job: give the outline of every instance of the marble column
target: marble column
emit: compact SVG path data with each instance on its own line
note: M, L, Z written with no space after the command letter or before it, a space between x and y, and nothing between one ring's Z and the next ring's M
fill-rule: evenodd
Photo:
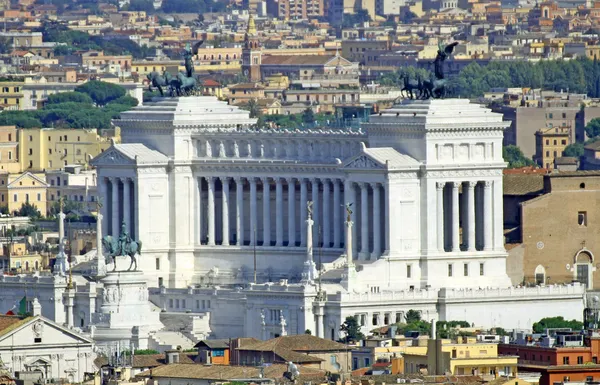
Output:
M320 242L319 232L320 228L320 222L319 215L320 211L319 188L319 179L314 177L311 181L311 190L313 205L313 219L314 223L313 230L313 239L317 239L317 246Z
M347 180L344 183L344 208L348 204L352 204L351 209L353 213L351 216L350 220L354 219L355 215L356 205L354 205L355 197L353 185L354 182ZM348 249L349 247L353 250L354 248L352 244L347 244L352 242L352 237L348 237L348 228L352 229L351 224L350 226L346 225L345 240L345 248Z
M222 186L222 245L230 245L229 222L229 205L230 183L230 177L221 178Z
M101 212L106 220L103 223L102 232L105 236L110 234L110 229L113 223L109 223L110 215L108 211L107 198L108 200L108 183L107 178L103 177L98 177L98 188L99 192L97 196L97 201L103 203L104 203L101 208Z
M288 190L288 247L296 247L296 218L295 216L296 212L296 208L295 191L296 187L295 178L287 178Z
M380 192L379 183L372 183L371 185L373 192L373 248L372 259L378 259L381 255L381 199Z
M255 177L249 178L250 188L250 238L251 240L250 245L256 245L257 239L257 214L258 216L257 209L257 181Z
M121 180L123 184L123 219L127 232L131 234L131 215L130 202L131 197L130 190L130 183L129 178L122 178Z
M300 197L300 207L299 205L300 210L301 230L301 247L306 247L306 226L303 225L306 223L307 217L306 207L308 199L308 187L306 179L303 178L299 180L301 184Z
M242 177L236 177L234 178L236 185L236 234L236 245L240 246L244 246L244 201L243 186L244 182Z
M492 195L492 181L485 181L484 184L484 251L489 251L493 249L492 235L493 233L493 218Z
M112 231L111 235L114 237L118 237L120 233L119 228L120 228L119 221L119 182L118 178L114 177L110 179L111 183L112 191Z
M215 246L215 177L207 177L208 185L208 199L207 197L208 211L207 217L208 223L208 240L207 244L210 246Z
M263 246L271 246L271 224L270 201L270 183L268 177L262 178L263 194Z
M203 220L202 209L203 205L202 198L202 178L196 177L196 186L195 197L197 204L197 218L196 220L197 244L201 246L203 239L202 237L203 233Z
M367 259L369 255L369 223L368 212L369 214L368 205L368 185L365 183L360 183L361 193L361 221L360 225L361 229L361 243L360 258Z
M468 226L468 236L467 241L468 251L476 251L475 236L475 190L476 182L467 182L467 194Z
M437 204L437 247L440 252L445 252L444 241L444 192L445 182L436 182Z
M327 248L331 247L331 216L330 218L331 212L330 202L331 198L331 187L329 179L324 179L322 183L323 183L323 198L322 233L322 247Z
M343 225L341 217L342 209L342 204L340 200L341 196L340 195L340 181L337 179L332 179L333 187L333 248L341 248L341 230Z
M459 222L459 190L460 182L452 182L452 252L460 252L460 245Z
M284 230L283 226L283 218L284 214L283 209L283 183L282 179L278 177L276 180L276 246L280 247L283 246L283 234Z

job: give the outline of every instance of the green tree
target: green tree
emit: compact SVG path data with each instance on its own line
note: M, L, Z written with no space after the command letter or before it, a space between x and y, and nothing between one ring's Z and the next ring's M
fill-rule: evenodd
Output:
M405 24L409 24L413 21L412 20L418 17L415 13L411 11L407 11L406 13L405 11L401 18L401 22Z
M418 311L414 310L410 309L412 310L408 310L405 317L406 319L406 323L408 324L416 322L421 321L421 315Z
M340 327L340 330L345 333L345 337L342 339L346 343L357 342L363 340L364 336L361 331L361 328L356 317L348 316Z
M302 120L304 123L311 124L315 122L315 115L312 109L310 108L308 108L304 110L302 114Z
M246 104L242 106L242 108L250 112L250 117L252 118L256 118L260 116L261 115L261 111L256 99L250 99Z
M304 333L304 334L308 335L312 335L312 331L310 329L306 329Z
M573 330L579 330L583 329L583 323L574 319L569 321L564 319L561 315L556 317L548 317L544 318L537 322L533 323L533 331L536 333L540 333L544 332L548 328L570 328Z
M28 202L24 203L23 203L20 209L15 211L15 216L26 217L24 216L30 217L30 218L35 220L41 218L41 214L40 212L35 205Z
M144 11L147 13L154 13L155 11L152 0L131 0L129 4L128 9L130 11Z
M584 152L584 145L581 143L574 143L567 146L566 146L563 152L563 156L574 157L579 157L583 156Z
M91 105L93 102L92 98L88 95L84 93L78 92L64 92L60 93L53 94L48 96L47 104L56 104L69 102L78 103L86 103Z
M600 136L600 118L595 118L591 120L590 120L586 126L585 125L585 130L586 134L589 138L593 138L599 136Z
M123 97L126 93L125 89L119 85L100 81L93 80L76 87L75 91L88 94L96 104L101 106L119 98Z
M504 161L508 163L508 168L517 168L529 166L533 166L535 163L530 159L526 158L521 150L518 146L513 145L503 146L503 155Z
M0 54L6 54L11 53L13 49L12 46L12 42L11 38L7 37L0 37Z

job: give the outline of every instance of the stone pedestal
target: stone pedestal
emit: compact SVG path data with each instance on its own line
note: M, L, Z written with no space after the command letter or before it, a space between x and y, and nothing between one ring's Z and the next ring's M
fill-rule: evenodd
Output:
M148 299L148 288L142 271L109 271L101 281L104 286L101 301L100 312L93 315L94 333L93 337L100 346L111 346L118 342L122 345L134 343L136 348L143 349L147 348L149 333L158 330L163 327L159 319L160 310L154 310ZM129 257L117 257L117 266L123 266L129 261Z

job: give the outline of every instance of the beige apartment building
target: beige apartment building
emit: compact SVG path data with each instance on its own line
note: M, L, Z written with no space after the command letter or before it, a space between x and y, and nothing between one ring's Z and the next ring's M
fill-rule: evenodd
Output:
M536 144L536 153L533 160L541 167L549 169L554 168L555 159L561 157L564 150L570 143L570 127L559 127L547 128L549 127L538 130L535 134Z
M46 191L48 186L42 174L36 174L29 172L25 172L21 174L16 174L0 173L0 205L8 208L11 213L20 209L24 203L29 203L35 205L42 215L47 212Z
M111 146L111 140L98 135L95 129L58 129L44 128L42 129L24 129L19 131L19 160L22 171L28 171L41 172L46 170L59 169L67 165L87 165L91 159Z
M18 161L18 132L16 126L0 126L0 172L16 173L20 171L20 164Z

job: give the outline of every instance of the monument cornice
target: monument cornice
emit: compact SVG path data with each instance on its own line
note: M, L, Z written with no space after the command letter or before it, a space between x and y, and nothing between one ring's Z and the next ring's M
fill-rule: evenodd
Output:
M320 173L322 172L331 175L332 171L334 172L340 169L340 165L335 163L318 165L317 164L279 163L261 163L261 162L241 164L233 162L222 162L217 163L211 162L194 161L192 167L194 172L202 173L207 172L218 172L223 175L232 173L247 172L269 172ZM342 174L340 170L340 175Z

